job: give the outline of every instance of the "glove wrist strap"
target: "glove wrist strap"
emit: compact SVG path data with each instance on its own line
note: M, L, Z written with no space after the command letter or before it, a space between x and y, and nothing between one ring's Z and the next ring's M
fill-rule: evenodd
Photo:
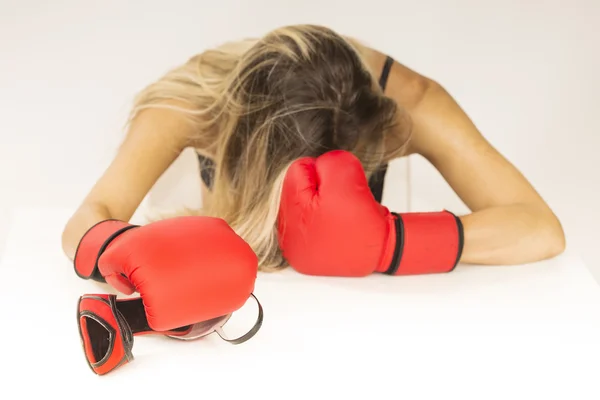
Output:
M94 225L84 234L77 247L74 258L74 268L77 275L83 279L91 279L105 283L106 281L98 269L98 261L101 255L115 238L127 230L138 226L114 219L109 219L98 222Z
M196 340L214 332L218 334L223 340L232 344L240 344L245 342L252 338L261 328L263 321L263 309L261 303L253 293L249 295L255 300L258 309L257 318L252 328L244 334L236 338L232 338L227 335L224 328L232 314L225 315L191 325L188 332L181 331L176 333L166 333L169 337L181 340Z
M217 327L215 330L218 335L224 340L230 343L235 344L240 344L245 342L254 336L260 329L262 325L263 321L263 309L261 304L254 294L251 294L251 297L256 301L258 308L258 313L257 318L253 327L246 333L239 337L231 339L224 333L222 327Z
M383 273L390 275L395 275L400 265L400 261L402 256L404 245L404 228L403 221L399 214L392 212L394 224L395 240L395 245L394 250L391 261L388 268Z
M119 299L116 303L116 307L119 312L127 322L133 335L136 336L151 334L164 334L183 335L190 331L192 325L188 325L166 331L157 331L151 328L148 321L142 298L138 297L138 298Z
M391 275L410 275L451 272L460 260L464 243L463 227L459 218L449 211L438 212L393 214L395 218L395 227L396 243L392 260L385 273Z

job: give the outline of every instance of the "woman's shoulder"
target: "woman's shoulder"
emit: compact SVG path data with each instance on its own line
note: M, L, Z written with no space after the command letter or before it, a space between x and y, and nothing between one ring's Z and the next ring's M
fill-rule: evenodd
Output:
M380 73L384 66L388 55L383 52L379 51L372 47L367 45L362 41L356 38L348 36L343 36L356 50L359 54L363 60L366 66L373 75L378 78Z
M376 80L380 79L383 73L387 74L386 79L385 94L398 102L405 108L409 108L417 103L433 80L414 70L399 60L397 56L368 45L355 38L345 37L357 50L365 62L367 67L373 75Z

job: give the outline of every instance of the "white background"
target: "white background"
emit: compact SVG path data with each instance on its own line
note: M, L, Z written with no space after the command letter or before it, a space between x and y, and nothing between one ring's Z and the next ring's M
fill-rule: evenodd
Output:
M597 253L600 193L598 94L600 2L595 0L555 1L398 0L344 1L306 0L293 2L269 0L239 1L149 1L1 0L0 5L0 189L0 232L7 227L11 207L26 205L76 206L110 161L123 134L121 129L134 93L172 67L208 47L247 36L258 36L280 25L298 23L326 24L344 34L356 37L443 84L452 93L491 142L529 178L561 218L567 232L568 246L581 252L589 268L600 278L600 258ZM462 213L463 206L433 168L418 158L410 160L412 210L448 208ZM401 202L405 195L405 186L388 181L386 191L390 203Z

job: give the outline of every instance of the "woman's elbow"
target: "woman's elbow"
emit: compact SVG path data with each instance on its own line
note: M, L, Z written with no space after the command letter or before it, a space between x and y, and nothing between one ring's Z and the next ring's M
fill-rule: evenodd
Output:
M558 218L552 213L551 213L545 217L542 226L543 231L540 236L543 238L545 245L545 258L553 258L563 253L566 248L566 239L563 227Z

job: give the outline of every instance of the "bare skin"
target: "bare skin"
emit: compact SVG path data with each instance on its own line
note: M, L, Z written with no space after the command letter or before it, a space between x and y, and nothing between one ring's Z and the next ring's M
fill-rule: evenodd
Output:
M408 111L414 125L414 132L406 154L420 154L436 168L472 212L460 217L464 226L465 242L461 263L503 265L518 264L543 260L560 254L565 249L565 238L560 222L546 203L522 174L487 141L452 97L439 83L395 62L390 73L385 94ZM128 221L157 180L186 147L204 148L207 144L191 142L192 128L178 112L166 109L150 109L142 112L131 125L124 141L113 160L67 223L62 236L63 251L72 261L78 243L89 227L102 220L110 218ZM366 49L366 59L372 71L381 71L386 56L376 50ZM389 146L396 142L393 136L389 138ZM203 196L210 196L204 187Z
M553 257L563 252L565 247L565 236L559 220L543 199L523 175L485 139L467 115L452 97L438 82L423 76L396 62L392 68L385 93L408 111L414 124L414 132L406 154L419 154L429 161L441 174L472 213L461 216L465 235L465 246L461 259L462 263L511 265L537 261ZM373 50L370 56L374 71L381 70L386 56Z

